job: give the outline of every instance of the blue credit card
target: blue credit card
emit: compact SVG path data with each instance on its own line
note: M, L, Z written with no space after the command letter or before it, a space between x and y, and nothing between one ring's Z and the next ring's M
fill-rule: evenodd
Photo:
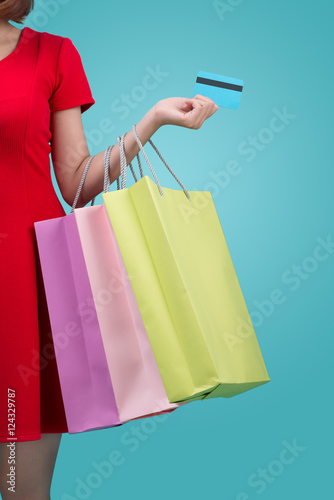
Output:
M199 71L197 77L195 87L194 96L198 94L209 97L211 99L219 106L233 109L237 109L240 103L241 93L243 89L243 81L239 79L229 77L203 71Z

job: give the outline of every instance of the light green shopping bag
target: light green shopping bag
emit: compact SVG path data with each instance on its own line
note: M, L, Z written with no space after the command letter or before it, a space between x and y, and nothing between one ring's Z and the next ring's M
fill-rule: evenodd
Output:
M161 187L133 126L132 130L157 184L143 174L138 155L141 179L129 188L125 188L127 163L124 155L123 138L118 138L121 154L121 176L122 188L102 195L124 262L170 403L209 397L231 397L270 381L221 226L210 192L187 191L150 140L152 146L184 190L177 190Z

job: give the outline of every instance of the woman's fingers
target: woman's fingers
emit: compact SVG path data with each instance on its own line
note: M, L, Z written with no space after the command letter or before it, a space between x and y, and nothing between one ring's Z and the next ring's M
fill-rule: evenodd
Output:
M202 125L204 121L214 113L219 107L209 98L198 94L192 99L188 101L192 103L193 109L184 115L184 120L188 123L188 127L199 129Z
M201 100L208 103L214 103L214 101L212 101L209 97L198 94L193 98L196 99Z
M199 94L198 94L193 98L196 99L197 99L201 101L205 104L212 107L212 109L218 109L218 107L214 101L208 97L207 96L203 96Z
M192 105L193 109L184 115L184 119L187 124L188 128L199 128L200 122L201 122L201 118L203 115L203 107L204 105L202 101L198 99L193 99L192 101Z

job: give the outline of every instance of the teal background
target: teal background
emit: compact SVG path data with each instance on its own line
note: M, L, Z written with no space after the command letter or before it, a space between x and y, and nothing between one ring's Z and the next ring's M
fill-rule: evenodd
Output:
M96 154L117 141L115 137L127 131L159 100L174 96L192 97L197 71L202 70L243 79L244 87L238 111L221 108L197 131L168 125L155 132L153 141L188 189L211 190L244 296L253 318L258 340L272 382L231 399L217 399L189 404L159 422L145 420L115 428L62 437L52 487L53 499L127 499L208 498L236 500L268 500L329 498L332 494L332 389L330 385L332 354L334 278L334 250L322 251L323 261L313 260L318 238L334 238L333 213L333 67L332 4L324 1L228 1L224 2L177 0L160 3L151 1L99 2L39 0L24 24L34 29L71 38L80 53L96 104L82 115L87 140L105 117L113 121L114 129L89 142L90 154ZM125 116L111 107L122 93L132 93L147 73L146 66L157 67L168 74ZM117 449L125 460L85 496L75 493L79 478L86 483L94 469L93 462L103 462ZM178 186L148 144L146 150L163 185L174 188ZM268 133L274 108L282 112L284 108L292 116L280 132ZM238 162L240 172L220 187L211 175L226 176L227 163L232 160ZM295 441L300 448L288 465L282 462L284 443ZM275 289L281 290L281 304L267 305L266 314L259 315L258 304L268 300ZM129 443L125 441L134 427L139 427L143 436ZM246 152L247 143L260 136L256 153ZM302 277L292 283L293 266L303 266ZM61 200L68 214L70 208ZM100 194L95 203L103 202Z

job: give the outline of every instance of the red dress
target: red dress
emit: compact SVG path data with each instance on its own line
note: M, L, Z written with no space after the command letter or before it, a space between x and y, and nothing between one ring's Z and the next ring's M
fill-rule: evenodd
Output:
M0 442L37 440L41 438L41 433L68 432L56 362L33 222L66 215L54 190L51 178L50 165L51 140L50 121L51 112L81 105L82 113L95 103L86 76L79 53L69 38L37 31L24 26L15 50L0 62ZM8 429L12 430L12 412L8 415L8 392L12 388L15 392L15 417L15 427L14 436L9 436Z

